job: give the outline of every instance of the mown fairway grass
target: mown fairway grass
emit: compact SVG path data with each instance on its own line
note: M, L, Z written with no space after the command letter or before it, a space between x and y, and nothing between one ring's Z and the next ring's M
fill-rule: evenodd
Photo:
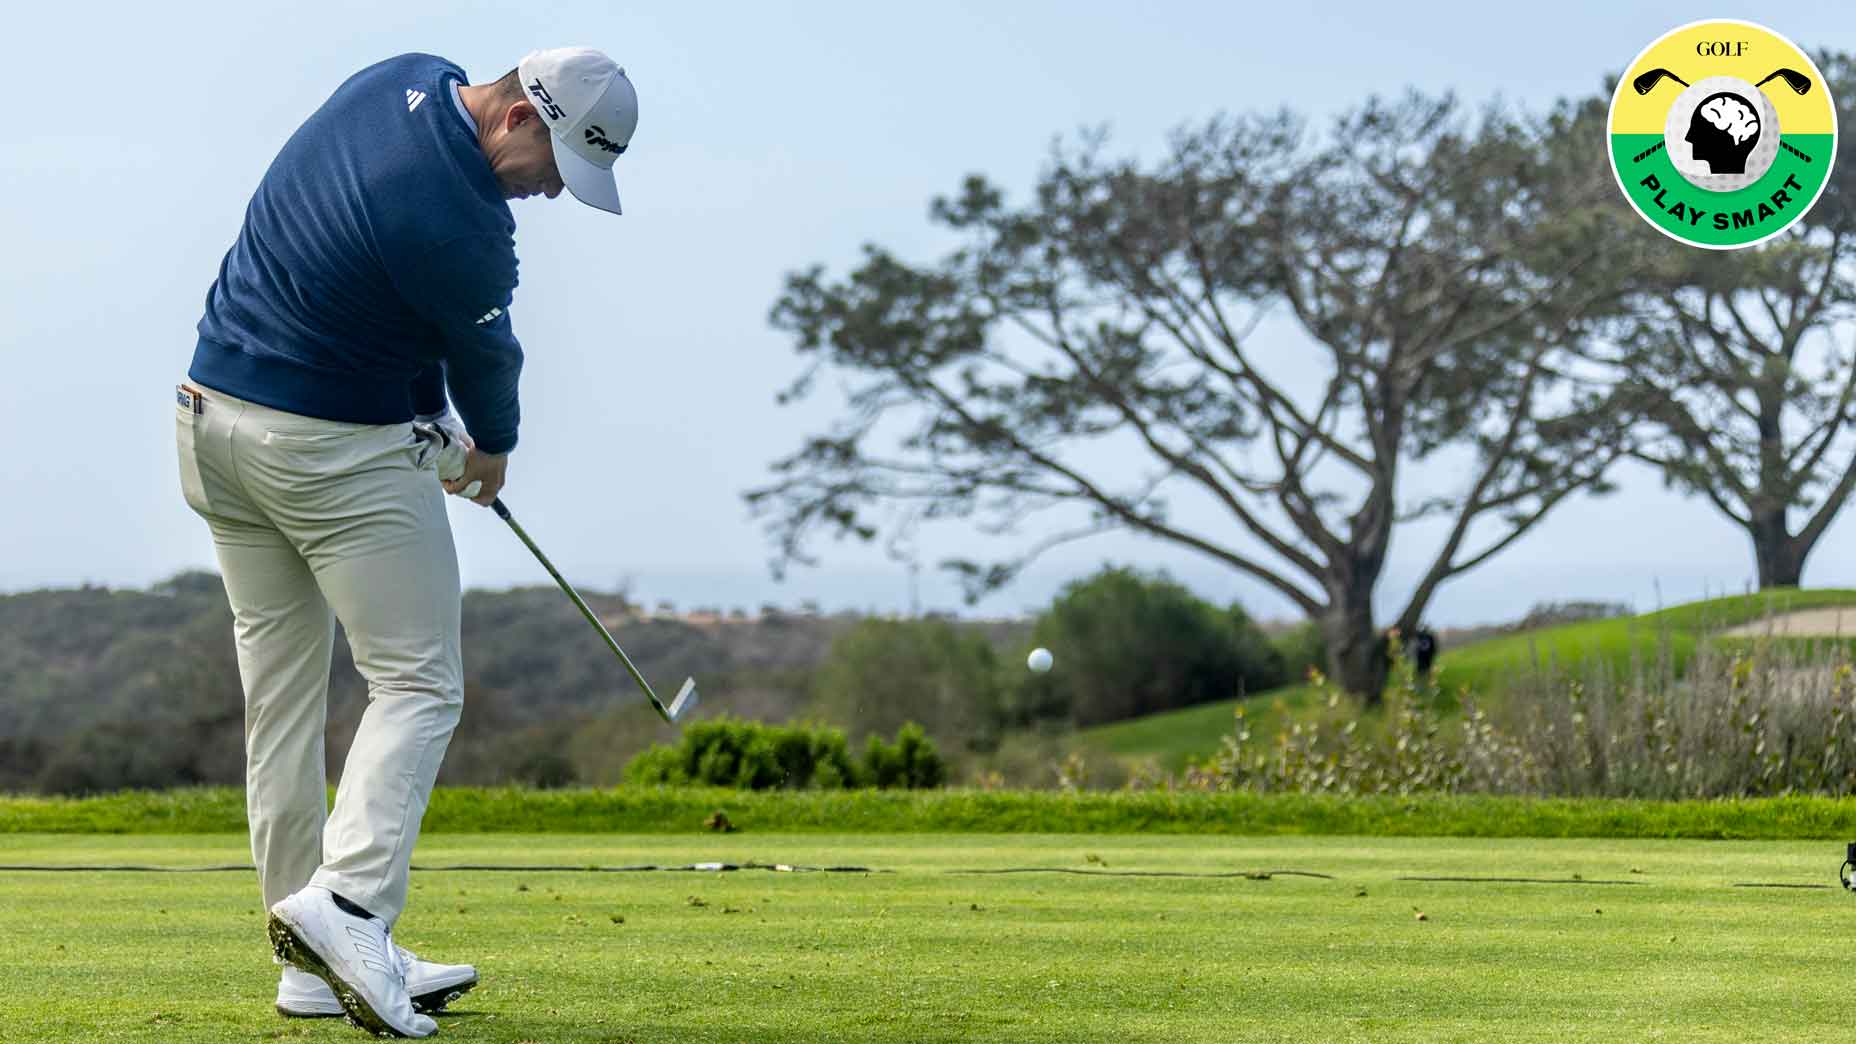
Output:
M1655 664L1660 656L1668 656L1679 673L1708 635L1774 615L1813 609L1856 605L1856 589L1777 590L1701 601L1632 617L1593 621L1537 630L1442 651L1436 665L1437 690L1450 700L1466 690L1488 709L1500 705L1506 682L1518 674L1549 665L1574 671L1596 659L1617 673L1627 671L1633 663ZM1284 723L1315 706L1320 694L1310 685L1293 685L1237 700L1222 700L1084 730L1077 734L1078 744L1133 760L1149 759L1167 771L1176 771L1217 751L1223 737L1233 732L1235 708L1243 702L1253 736L1267 742ZM1850 649L1851 642L1822 639L1786 639L1803 653ZM1728 645L1753 645L1759 640L1716 640Z
M1827 884L1841 849L1825 843L979 835L431 835L422 841L415 862L580 865L742 860L871 865L883 874L420 872L398 937L422 953L477 962L485 983L442 1022L440 1041L563 1042L1310 1041L1824 1041L1845 1036L1850 1002L1842 957L1856 922L1856 899L1836 890L1732 888L1735 882ZM187 874L4 871L0 884L0 1041L365 1040L340 1022L285 1022L270 1011L276 971L267 961L254 878L247 872ZM0 836L0 863L189 865L245 862L240 835ZM1021 866L1207 872L1305 869L1335 880L951 874ZM1575 884L1410 882L1410 875L1571 879Z

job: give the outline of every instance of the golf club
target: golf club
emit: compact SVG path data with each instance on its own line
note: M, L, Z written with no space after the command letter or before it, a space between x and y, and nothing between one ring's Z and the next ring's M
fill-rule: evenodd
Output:
M1789 68L1780 68L1754 85L1757 88L1775 78L1782 78L1787 85L1798 95L1805 95L1810 89L1813 83L1807 76Z
M1640 95L1646 95L1659 84L1663 78L1671 79L1685 87L1690 86L1687 82L1666 69L1658 67L1641 74L1632 81L1633 88Z
M596 615L517 522L501 500L497 497L490 506L533 554L577 607L590 624L595 628L635 681L643 690L655 710L668 723L675 723L698 703L698 695L693 677L687 678L668 708L661 702L650 685Z
M1756 89L1778 77L1798 95L1807 94L1812 85L1811 79L1803 74L1788 68L1779 68L1754 85ZM1665 78L1672 79L1686 87L1688 83L1666 69L1658 67L1641 74L1632 81L1632 86L1639 95L1646 95ZM1662 143L1658 143L1633 157L1633 163L1640 162L1662 148ZM1811 158L1787 143L1781 142L1782 147L1805 162L1812 162Z

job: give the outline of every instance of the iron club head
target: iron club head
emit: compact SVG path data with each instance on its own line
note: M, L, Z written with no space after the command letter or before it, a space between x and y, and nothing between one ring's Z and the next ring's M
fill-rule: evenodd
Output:
M1660 67L1649 70L1632 80L1633 89L1640 95L1647 95L1664 78L1671 79L1685 87L1689 86L1686 82L1668 70Z
M1788 68L1780 68L1757 83L1755 87L1761 86L1775 78L1781 78L1797 95L1804 95L1809 91L1812 85L1810 78L1803 74Z
M669 719L673 722L680 720L682 716L697 705L699 698L695 683L693 678L687 678L672 701L667 712Z

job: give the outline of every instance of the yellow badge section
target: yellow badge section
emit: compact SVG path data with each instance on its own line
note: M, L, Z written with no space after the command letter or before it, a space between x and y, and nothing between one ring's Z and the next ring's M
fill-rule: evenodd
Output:
M1807 56L1783 37L1757 24L1733 20L1714 20L1681 26L1651 44L1626 71L1612 110L1610 131L1614 134L1662 134L1669 107L1680 86L1668 83L1641 96L1631 86L1633 80L1656 69L1663 69L1688 83L1714 76L1732 76L1756 85L1780 69L1791 69L1810 78L1812 87L1801 96L1782 78L1773 78L1761 88L1776 108L1782 134L1833 134L1836 121L1829 91Z

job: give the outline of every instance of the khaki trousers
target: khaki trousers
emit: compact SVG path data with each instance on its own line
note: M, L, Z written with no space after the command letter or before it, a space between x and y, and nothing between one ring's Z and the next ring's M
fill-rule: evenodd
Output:
M187 503L208 522L231 607L245 703L247 805L252 847L266 907L311 883L324 886L393 923L404 907L411 854L436 775L461 711L460 582L455 549L435 469L438 448L405 423L379 426L326 421L267 408L188 382L176 394L177 443L182 487ZM324 737L335 620L341 620L370 699L343 768L333 810L327 808Z

